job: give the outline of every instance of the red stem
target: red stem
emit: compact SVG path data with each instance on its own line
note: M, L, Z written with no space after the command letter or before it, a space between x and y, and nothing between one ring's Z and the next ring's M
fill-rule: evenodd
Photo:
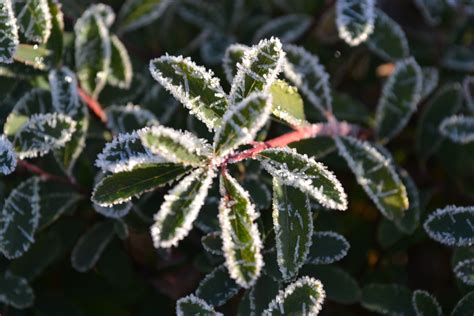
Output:
M102 122L106 124L107 120L106 114L103 109L99 102L90 96L83 90L79 87L78 88L78 92L81 97L87 105Z

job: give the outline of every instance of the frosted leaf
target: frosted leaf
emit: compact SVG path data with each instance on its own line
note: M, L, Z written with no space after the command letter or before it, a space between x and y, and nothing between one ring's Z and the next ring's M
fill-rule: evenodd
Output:
M441 307L435 298L429 293L425 291L421 290L414 290L412 298L412 304L415 310L416 316L426 316L430 315L435 316L441 316L443 315Z
M423 81L421 69L413 58L409 58L397 62L394 71L384 85L377 107L376 118L376 130L377 138L382 142L387 142L399 133L407 124L412 114L416 111L417 105L421 97L422 81Z
M232 82L231 89L229 96L229 103L233 106L243 100L253 92L262 92L266 93L275 80L282 69L285 54L282 49L282 45L278 38L272 38L268 40L261 40L258 44L253 46L244 52L244 55L241 61L237 66L237 72Z
M197 217L207 195L215 174L214 170L197 169L178 183L164 198L164 202L154 218L155 221L150 231L153 239L154 246L157 248L168 248L173 246L177 246L178 242L187 236L192 227L193 223Z
M360 43L365 42L372 33L374 29L374 24L375 16L374 14L375 0L337 0L336 5L336 20L339 36L342 39L351 46L358 46Z
M153 153L161 156L168 161L193 166L201 166L206 162L212 152L212 149L205 139L200 139L193 134L186 131L180 131L170 128L162 126L157 126L149 128L145 128L137 132L141 139L143 145Z
M445 54L441 62L443 66L449 69L462 72L474 72L474 54L473 50L469 47L461 46L452 46L447 49Z
M468 246L474 244L474 207L466 207L448 206L442 209L438 209L429 215L423 226L429 237L445 245L458 247L461 246Z
M195 64L190 58L185 58L181 56L169 56L167 55L150 61L150 71L154 79L159 83L189 110L194 115L200 120L206 124L209 129L214 129L220 126L222 118L227 108L227 100L226 95L221 86L219 79L215 77L213 72Z
M445 9L445 1L441 0L414 0L415 5L417 6L422 15L425 20L430 26L434 26L438 25L441 21L442 16Z
M195 293L197 296L213 306L220 306L224 304L231 298L237 294L240 288L240 287L230 276L225 266L226 265L220 265L209 273L205 277L200 283Z
M326 295L322 283L318 280L310 277L304 276L293 283L287 286L284 290L280 290L278 295L270 303L267 309L261 314L265 316L274 315L294 315L298 314L305 315L317 315L320 311Z
M298 154L294 149L284 148L262 150L257 159L261 161L263 168L273 176L278 178L283 184L295 187L311 196L324 206L332 209L343 210L347 209L347 197L340 182L336 178L332 172L328 170L324 165L305 155Z
M8 271L2 276L0 276L0 302L12 306L16 309L24 309L32 306L34 299L34 293L32 288L28 284L27 279L14 275Z
M3 135L1 136L0 137L0 173L6 175L7 175L11 173L15 170L17 162L16 154L14 150L13 146L9 140Z
M277 178L273 178L273 209L272 214L276 245L277 256L277 260L280 270L284 279L288 279L298 274L298 271L305 262L312 243L313 227L313 216L307 194L303 193L297 189L287 186L281 184Z
M345 237L335 232L331 231L319 231L313 233L311 247L307 256L307 263L316 265L329 264L339 261L346 256L350 247L348 242Z
M248 299L247 303L248 307L248 312L238 313L241 315L260 316L264 310L268 307L269 303L278 295L279 289L279 283L269 276L263 273L259 278L254 286L248 291L245 293L248 293ZM241 300L241 304L243 303Z
M76 122L69 117L58 113L54 113L52 114L37 114L30 117L30 118L21 128L16 134L13 140L13 144L19 158L20 159L42 156L51 150L62 147L70 140L72 135L76 129Z
M47 0L15 0L14 3L19 29L26 39L30 41L43 44L46 43L51 33L52 25L51 19L52 19Z
M115 15L114 11L110 6L101 3L90 5L88 9L92 11L100 17L108 29L111 28L115 20Z
M474 116L453 115L455 116L448 117L444 119L439 127L440 134L448 138L457 143L466 144L474 141Z
M350 168L355 175L357 181L362 187L385 217L391 220L403 218L405 211L409 206L409 203L405 187L398 176L389 160L367 142L350 137L335 137L334 139L340 155L346 160Z
M304 103L302 98L295 87L291 86L282 80L276 80L269 90L272 97L272 114L282 120L293 126L302 126L306 124L304 109Z
M252 41L256 44L259 40L273 36L277 37L283 43L290 43L296 40L308 29L311 24L312 20L311 16L303 14L290 14L272 19L265 23L260 28L256 30Z
M104 11L100 9L104 6L102 5L91 5L76 22L74 26L75 38L75 62L77 75L82 88L94 98L97 98L100 92L105 86L109 72L112 52L109 34L106 23L102 15Z
M238 182L227 173L222 173L220 180L220 191L222 196L219 207L219 221L221 229L221 236L223 243L222 249L224 253L225 263L231 277L241 286L245 288L251 287L260 275L263 265L263 261L261 253L263 247L256 221L259 215L251 201L248 192L243 189Z
M92 203L92 205L95 211L104 216L110 218L121 218L127 215L132 208L133 206L134 205L130 202L126 202L124 203L106 207L98 205L100 204ZM97 185L103 178L103 174L99 173L95 178L95 185Z
M7 118L3 130L5 135L12 139L29 119L33 114L44 114L54 112L54 109L52 103L51 93L47 90L35 88L24 95L18 100L13 109Z
M30 248L31 244L35 242L34 234L38 226L40 214L39 211L39 191L38 178L30 178L22 183L14 189L10 193L4 204L0 214L0 251L9 259L13 259L19 257Z
M404 286L396 284L385 284L373 283L365 286L362 290L361 306L375 313L386 315L398 315L415 316L415 311L412 302L412 294L410 290Z
M79 98L77 87L77 80L75 74L68 68L64 66L58 69L54 69L50 72L48 77L51 89L52 100L52 104L55 111L74 117L78 112L79 108L82 104Z
M201 245L202 243L204 249L208 252L215 255L223 255L222 246L222 240L220 236L220 232L216 231L217 232L212 232L205 235L201 238Z
M451 316L461 316L470 315L474 314L474 291L472 291L468 293L456 304L451 314Z
M151 23L155 20L159 18L167 8L167 7L174 2L170 0L126 0L121 9L119 15L119 29L122 33L134 30L144 26Z
M185 297L179 299L176 303L176 315L179 316L222 316L223 314L216 312L212 306L208 304L203 300L196 296L191 294Z
M264 125L267 121L270 115L272 107L272 100L269 95L260 93L253 93L237 104L233 106L224 114L221 127L217 129L214 138L214 152L221 157L225 156L241 145L247 144L254 140L256 134Z
M471 112L474 112L474 76L466 76L463 82L463 88L464 94L468 108Z
M421 94L421 99L425 98L432 93L437 86L439 81L439 72L437 68L433 67L422 67L422 71L423 79Z
M317 56L310 53L301 47L293 45L286 45L285 48L286 56L286 60L284 64L283 71L286 78L296 86L299 90L317 110L319 110L324 117L326 112L332 112L332 98L329 80L329 76L320 62Z
M454 268L454 272L457 278L461 280L464 283L468 285L474 285L474 259L469 259L458 262L457 264Z
M116 133L124 133L136 130L142 128L146 126L150 126L159 125L158 121L154 114L150 111L132 103L128 103L127 105L123 106L114 105L106 108L105 110L107 118L107 127Z
M409 46L404 32L398 23L397 23L381 10L375 8L375 14L376 14L374 31L367 40L367 44L370 49L381 58L388 61L398 60L409 56Z
M241 63L246 50L247 50L251 47L241 44L231 44L226 50L222 61L223 63L223 68L226 78L229 83L233 83L232 82L238 70L237 65Z
M113 35L110 37L111 43L111 55L110 70L108 75L107 80L110 85L115 86L122 89L129 89L132 81L133 71L132 66L129 55L126 48L117 36Z
M2 0L0 3L0 63L13 63L13 57L15 54L19 44L17 21L14 15L12 4L12 0Z
M400 178L406 189L409 203L409 208L405 211L405 215L400 219L396 218L393 222L400 231L406 234L412 234L418 226L421 212L420 205L420 198L418 189L415 183L407 171L401 168L397 168L397 172Z

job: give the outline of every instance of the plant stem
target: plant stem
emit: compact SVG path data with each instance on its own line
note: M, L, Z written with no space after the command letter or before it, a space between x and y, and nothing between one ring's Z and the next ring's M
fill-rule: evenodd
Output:
M102 122L106 124L107 120L106 114L103 109L99 102L90 96L83 90L79 87L78 88L78 92L81 97L87 105Z

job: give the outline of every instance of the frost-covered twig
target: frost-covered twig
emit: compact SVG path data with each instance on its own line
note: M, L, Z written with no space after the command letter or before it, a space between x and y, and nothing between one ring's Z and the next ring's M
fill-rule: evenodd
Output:
M90 96L83 90L79 87L78 88L78 92L81 97L87 105L102 122L105 123L107 122L107 117L105 112L99 102Z

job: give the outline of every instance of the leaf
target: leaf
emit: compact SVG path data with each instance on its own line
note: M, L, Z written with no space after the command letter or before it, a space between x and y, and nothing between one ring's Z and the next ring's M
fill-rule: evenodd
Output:
M44 47L39 47L36 43L35 45L23 44L19 44L17 49L13 58L18 61L24 64L40 70L45 70L48 66L46 63L50 56L52 52Z
M9 140L3 135L1 136L0 137L0 173L6 175L10 174L11 173L15 170L17 163L16 153L15 152L13 146Z
M120 239L123 240L127 239L129 236L129 229L128 225L123 221L125 220L117 219L114 223L114 228L115 232Z
M474 312L474 292L469 292L457 303L453 310L451 314L451 316L457 316L472 315Z
M418 190L413 180L410 176L404 169L398 168L398 174L400 177L404 186L405 186L409 203L409 208L405 211L405 215L400 219L398 218L393 221L397 228L399 230L405 234L413 234L417 227L418 227L421 210L420 209L420 198Z
M365 308L376 313L386 315L403 315L407 316L416 315L412 302L412 292L407 288L397 284L381 284L373 283L365 286L362 291L361 305Z
M409 206L409 201L407 196L406 189L394 169L391 162L367 142L350 137L334 137L340 155L344 158L355 175L358 182L384 216L391 220L399 219L403 218L405 211Z
M212 254L219 255L223 255L222 246L222 240L220 236L220 232L211 232L201 238L201 242L203 246L204 249L208 252Z
M63 13L61 9L62 7L61 3L60 3L55 0L48 0L49 9L51 14L51 22L52 26L51 30L51 34L46 44L46 48L52 52L51 60L53 64L58 68L61 63L62 59L64 50L64 37L63 39L64 31L64 18Z
M7 272L2 276L0 278L0 302L1 302L7 305L10 305L17 309L24 309L32 306L34 299L34 294L32 289L24 278L16 276L8 272Z
M0 43L0 63L13 63L13 57L15 54L19 43L17 23L13 10L12 1L10 0L5 0L0 3L0 32L1 36Z
M423 226L429 237L445 245L458 247L461 246L468 246L474 243L473 225L474 221L474 207L465 207L447 206L444 208L438 209L429 215Z
M274 148L265 150L259 153L258 158L265 170L273 176L278 178L283 184L297 188L303 192L308 194L324 206L331 209L344 210L347 208L347 197L340 183L336 178L333 173L326 169L324 165L305 155L298 154L294 149L284 148Z
M222 61L223 63L223 68L226 78L229 83L233 83L232 82L238 70L237 65L242 62L243 56L244 58L245 51L251 47L241 44L231 44L226 50Z
M119 106L115 105L107 107L105 110L107 118L107 127L116 133L122 133L131 132L135 130L140 129L147 126L151 126L158 125L159 123L155 115L150 111L137 105L131 104L133 103L129 103L124 106Z
M91 5L76 22L74 26L75 38L75 62L77 75L82 88L93 98L97 98L100 92L105 86L110 68L112 51L111 46L111 42L106 22L101 14L104 5Z
M317 315L321 309L325 296L325 291L323 290L323 286L319 280L304 276L293 283L287 286L284 290L280 290L279 294L275 298L268 306L268 308L261 314L266 316L271 315L295 315L300 314Z
M305 119L304 106L303 101L296 88L289 85L283 80L276 80L270 88L270 93L272 97L272 114L293 126L301 126L305 124Z
M444 1L440 0L415 0L414 2L415 4L421 12L423 17L427 23L431 26L435 26L440 23L442 18L443 12L445 10L445 6Z
M179 299L176 303L176 316L192 316L194 315L209 316L216 315L214 316L223 315L215 311L212 306L208 304L203 300L193 295L189 295Z
M191 168L171 163L161 163L159 164L145 164L138 166L132 170L120 172L107 176L98 183L95 188L91 198L93 202L105 207L109 207L118 204L131 200L132 197L141 195L145 192L150 191L156 188L170 183L188 172Z
M219 79L215 77L213 72L195 64L190 58L176 57L167 55L150 61L150 71L154 79L159 83L190 111L194 115L200 120L205 123L209 129L215 129L220 126L222 118L227 108L227 102L226 95L221 86Z
M197 169L177 184L164 198L165 202L161 206L160 210L156 214L154 219L155 221L151 229L151 233L155 248L168 248L174 246L187 235L192 228L193 223L196 219L208 193L209 188L215 175L215 171L211 169Z
M453 46L445 50L446 52L441 62L444 67L453 70L463 72L470 72L474 71L474 52L469 47L459 46Z
M255 43L262 39L267 38L274 36L278 38L283 43L290 43L295 41L310 27L311 23L311 16L304 14L290 14L271 19L256 30L253 38L253 42Z
M413 292L412 302L415 312L417 316L430 315L437 316L435 315L441 316L443 315L442 310L439 304L433 296L427 292L422 290L417 290Z
M286 58L286 62L284 63L283 70L285 77L296 86L301 93L307 98L311 105L315 107L324 117L327 112L332 112L332 98L329 80L329 76L325 70L324 66L320 62L317 56L311 54L303 48L295 45L285 45Z
M368 37L372 34L374 27L375 13L374 15L375 0L369 0L353 1L351 0L337 0L336 5L336 21L339 37L351 46L357 46L361 43L366 41Z
M375 26L373 32L368 38L367 43L369 49L381 58L387 61L394 61L409 57L409 46L404 32L398 23L397 23L381 10L375 8Z
M264 274L262 274L259 278L256 283L249 291L249 313L243 315L241 316L252 315L250 316L262 315L262 313L273 299L278 294L279 284L270 277Z
M110 85L118 87L122 89L129 89L132 81L133 71L132 66L128 52L124 45L117 36L113 35L110 37L111 43L111 53L110 70L108 75L107 80Z
M119 23L120 25L119 30L123 33L137 29L151 23L160 17L166 9L172 2L168 0L126 0L121 9L119 15Z
M115 234L114 227L114 221L109 220L98 223L84 233L79 239L75 245L71 255L71 262L74 269L79 272L87 272L97 263L101 255L107 246L111 241Z
M248 192L243 189L238 182L227 173L222 173L220 180L220 192L222 197L220 203L218 216L221 229L221 237L223 241L223 249L226 265L231 277L241 286L245 288L251 287L259 276L263 265L263 261L261 253L263 247L257 224L255 222L259 215L254 206L250 200Z
M30 41L43 44L46 43L51 33L52 26L51 15L47 0L15 0L14 4L18 23L21 33Z
M77 115L82 104L79 98L77 87L77 80L75 74L68 68L64 66L58 69L53 69L48 76L51 89L52 101L53 109L58 112L73 117Z
M409 58L397 62L394 71L385 84L383 88L382 93L377 106L376 121L376 134L380 142L387 142L399 133L407 124L411 116L415 111L421 96L422 82L423 81L421 69L413 58Z
M422 84L421 95L421 99L423 99L430 95L438 85L439 79L439 72L437 68L431 67L422 67L423 82Z
M123 203L107 207L101 206L95 203L91 203L95 211L104 216L110 218L121 218L127 215L132 208L133 206L131 202L127 202ZM104 175L99 173L95 178L94 183L96 186L104 177Z
M464 80L463 81L463 88L464 94L468 108L471 112L474 112L474 76L466 76Z
M332 231L319 231L313 233L311 247L307 256L307 263L312 264L318 265L325 264L330 264L336 262L340 260L346 256L350 247L348 242L345 237L339 234Z
M466 144L474 141L474 116L455 115L446 118L442 121L439 127L439 131L441 135L448 138L452 141L457 143Z
M474 259L469 259L461 261L454 267L454 272L457 278L461 280L464 283L468 285L474 285Z
M254 140L257 132L263 127L270 115L272 104L272 99L268 95L260 93L256 93L249 96L239 103L230 108L224 115L222 121L222 125L216 132L214 138L214 151L216 155L223 157L233 152L238 146L246 144Z
M277 255L277 260L281 272L284 279L288 279L298 274L298 271L305 262L312 243L313 227L313 217L308 196L297 189L281 184L277 178L273 178L273 210L272 214L276 245Z
M208 160L212 150L206 140L197 138L195 135L186 131L182 132L174 129L162 126L155 126L150 128L145 128L139 131L138 132L143 145L153 153L161 156L168 161L193 166L201 166Z
M237 66L237 72L231 85L231 90L229 96L230 104L234 105L238 104L249 96L254 92L267 92L276 79L282 68L284 61L284 54L281 43L277 38L272 38L268 40L262 40L256 45L245 51L242 60Z
M19 258L23 253L27 251L34 242L34 234L38 226L40 214L39 211L39 195L38 178L33 177L23 182L11 191L3 206L0 217L2 219L0 222L0 251L9 259Z
M221 306L238 293L240 287L229 275L228 271L224 265L220 265L207 275L200 283L195 293L197 296L213 306Z
M462 104L462 92L460 84L450 84L441 87L426 106L418 122L416 137L416 149L419 155L424 159L428 158L430 156L439 148L442 138L439 132L439 126L444 118L456 113Z

